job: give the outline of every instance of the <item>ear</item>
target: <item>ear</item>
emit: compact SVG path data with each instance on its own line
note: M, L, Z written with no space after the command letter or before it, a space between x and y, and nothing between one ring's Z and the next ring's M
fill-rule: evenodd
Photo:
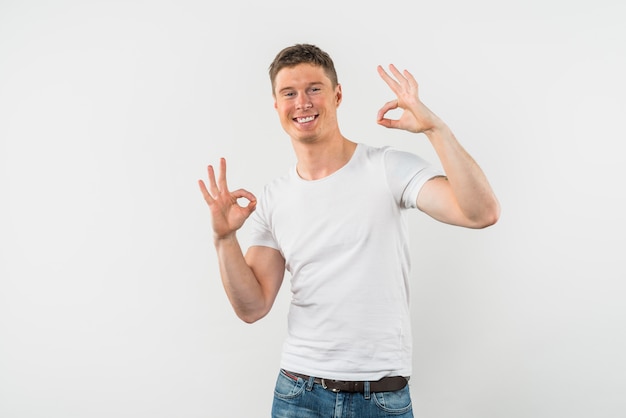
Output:
M335 90L336 106L338 107L340 104L342 100L342 89L340 84L338 84Z

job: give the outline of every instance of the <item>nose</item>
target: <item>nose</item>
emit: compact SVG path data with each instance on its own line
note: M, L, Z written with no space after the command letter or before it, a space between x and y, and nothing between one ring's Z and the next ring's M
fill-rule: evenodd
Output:
M310 100L307 95L304 95L300 96L296 105L297 109L302 110L306 110L312 108L312 104Z

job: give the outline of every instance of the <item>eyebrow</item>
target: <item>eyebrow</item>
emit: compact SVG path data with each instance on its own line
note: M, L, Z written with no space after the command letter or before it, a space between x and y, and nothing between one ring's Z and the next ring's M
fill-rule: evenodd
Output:
M279 90L278 89L278 93L281 93L288 90L295 90L295 88L290 86L285 86L287 87L284 87ZM323 85L323 82L319 81L315 81L317 82L312 82L307 85L307 88L318 85Z

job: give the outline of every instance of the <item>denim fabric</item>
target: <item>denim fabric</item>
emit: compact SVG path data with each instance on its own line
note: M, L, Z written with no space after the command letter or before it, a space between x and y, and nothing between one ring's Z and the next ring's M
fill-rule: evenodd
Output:
M305 380L299 377L296 381L281 371L278 376L274 393L274 399L272 409L272 418L383 418L387 417L402 418L413 418L409 386L395 392L349 393L341 392L337 393L324 389L319 384L313 383L313 378Z

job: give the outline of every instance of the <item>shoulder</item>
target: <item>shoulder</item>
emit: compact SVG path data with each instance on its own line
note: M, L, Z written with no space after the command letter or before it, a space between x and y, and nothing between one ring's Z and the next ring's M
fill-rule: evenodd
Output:
M376 164L385 165L385 162L387 154L395 152L396 150L390 146L374 146L362 143L359 143L358 147L356 151L355 160L356 160L362 163Z
M419 158L417 155L411 152L399 149L390 145L378 146L374 146L362 143L359 143L358 151L360 152L363 157L370 159L401 158Z
M381 164L387 170L394 170L400 167L425 167L429 165L427 161L418 155L409 151L402 150L389 145L381 146L373 146L360 143L359 148L361 159L374 163Z

